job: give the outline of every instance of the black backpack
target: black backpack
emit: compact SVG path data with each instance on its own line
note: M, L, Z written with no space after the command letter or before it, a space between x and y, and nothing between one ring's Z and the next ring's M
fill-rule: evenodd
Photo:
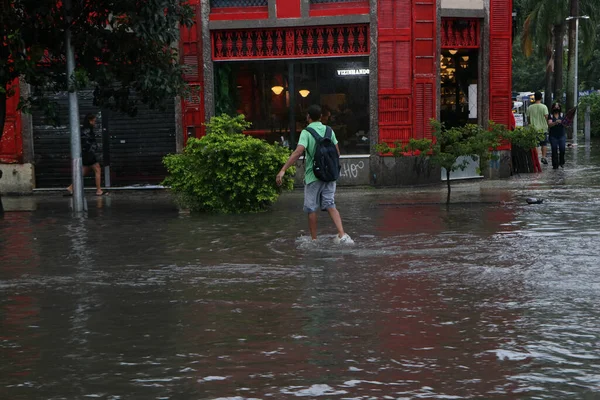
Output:
M307 127L306 130L312 135L316 142L316 146L313 161L313 171L318 180L329 182L335 181L339 178L340 170L339 154L336 147L332 141L332 130L328 125L326 128L325 136L321 137L313 128Z

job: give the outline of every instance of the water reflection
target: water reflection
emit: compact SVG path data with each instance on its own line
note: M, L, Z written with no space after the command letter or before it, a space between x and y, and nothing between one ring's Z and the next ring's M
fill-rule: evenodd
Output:
M519 176L506 181L456 184L451 207L444 206L444 189L341 191L338 198L350 231L359 244L345 249L331 245L333 227L322 221L323 235L316 246L296 237L305 227L299 192L286 197L270 213L242 216L182 215L164 193L130 197L122 193L95 203L84 218L72 219L63 198L42 198L33 212L8 212L0 226L0 398L14 399L63 398L204 398L402 398L571 399L593 398L600 385L599 343L600 291L598 239L600 235L600 205L599 158L592 148L589 163L583 150L576 168L570 151L566 170ZM543 205L527 205L526 197L545 198Z

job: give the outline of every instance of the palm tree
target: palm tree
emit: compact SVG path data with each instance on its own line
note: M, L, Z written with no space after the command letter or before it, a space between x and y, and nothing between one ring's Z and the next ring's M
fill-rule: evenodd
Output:
M562 57L563 51L562 47L565 28L565 19L568 13L567 0L548 0L544 1L534 0L524 0L522 4L527 16L523 25L522 48L525 55L529 57L535 52L546 60L545 95L545 104L550 107L552 100L551 92L557 98L562 98Z
M523 25L522 42L523 53L528 57L535 53L546 59L546 72L545 87L546 93L553 93L555 99L562 99L563 87L563 69L564 41L567 25L565 19L573 13L572 3L577 3L578 7L591 17L590 23L580 31L583 44L582 50L584 55L589 57L593 53L596 36L593 28L600 15L600 10L597 6L597 0L522 0L520 4L526 14L526 18ZM572 90L567 90L567 107L571 109L574 105L572 98ZM572 74L574 68L574 52L569 52L569 70ZM546 96L545 102L549 107L552 100L550 96ZM569 48L574 48L574 35L573 42L569 44ZM572 88L572 78L567 82ZM571 35L571 28L568 33ZM574 75L570 74L569 78Z
M569 6L570 16L577 16L586 15L590 16L590 21L580 21L579 31L580 33L580 47L585 60L589 60L594 51L596 35L596 26L600 18L600 11L597 1L591 0L569 0ZM568 58L567 100L566 103L567 108L571 109L576 105L574 96L575 66L576 60L574 51L569 51ZM575 20L571 20L569 24L569 49L575 49L576 28L576 24Z

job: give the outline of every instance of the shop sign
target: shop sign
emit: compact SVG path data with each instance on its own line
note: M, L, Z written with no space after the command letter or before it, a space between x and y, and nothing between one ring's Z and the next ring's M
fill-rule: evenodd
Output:
M515 113L514 115L517 128L518 127L523 127L524 125L524 118L523 114L519 114Z
M342 70L337 70L337 76L362 76L369 75L370 71L369 69L344 69Z

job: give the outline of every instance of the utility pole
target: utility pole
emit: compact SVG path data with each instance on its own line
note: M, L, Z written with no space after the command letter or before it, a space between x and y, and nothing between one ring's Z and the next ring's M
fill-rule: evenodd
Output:
M578 103L578 93L579 95L578 86L578 55L579 19L589 19L590 17L586 15L583 16L569 16L566 20L568 21L575 20L575 41L574 45L575 49L574 60L574 73L573 82L574 80L573 94L574 106L577 107ZM572 125L573 131L573 136L572 141L573 145L577 145L577 141L578 123L577 124L578 113L576 109Z
M67 72L68 86L69 114L72 174L73 192L73 212L78 213L83 212L85 207L84 201L83 184L83 170L81 154L81 144L79 122L79 110L76 86L72 86L75 69L75 53L72 41L72 34L70 25L72 21L71 11L72 9L72 0L65 0L64 3L67 15L66 19L67 25L65 33L66 39L65 43L66 49Z

